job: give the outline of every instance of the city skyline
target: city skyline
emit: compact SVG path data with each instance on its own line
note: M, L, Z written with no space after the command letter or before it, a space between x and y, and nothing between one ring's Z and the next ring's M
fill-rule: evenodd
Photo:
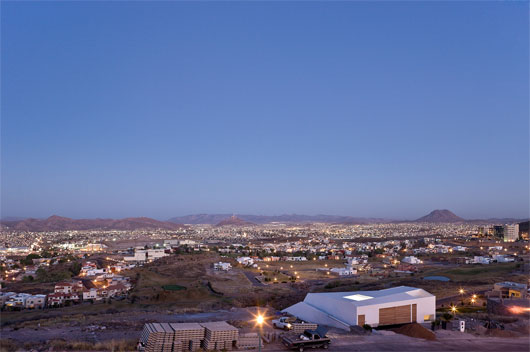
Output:
M146 216L161 219L196 213L283 214L326 214L413 220L435 209L448 209L467 219L486 218L527 218L529 213L528 32L528 5L523 2L437 2L377 3L358 2L308 3L218 3L2 2L1 216L47 217L53 214L77 218Z

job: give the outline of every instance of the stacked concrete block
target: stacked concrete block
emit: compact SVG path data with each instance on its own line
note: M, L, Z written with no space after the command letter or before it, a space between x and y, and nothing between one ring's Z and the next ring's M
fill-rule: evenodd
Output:
M172 328L166 323L149 323L144 325L144 328L142 332L140 341L142 342L145 348L145 352L174 352L174 332ZM182 346L179 351L180 352L182 350Z
M254 349L259 347L260 339L260 338L257 333L246 333L244 334L239 334L239 338L236 343L236 347L239 349ZM263 345L263 340L261 343L262 347Z
M197 351L200 347L201 340L203 340L205 336L205 329L200 324L196 323L169 323L170 327L174 330L174 340L179 341L182 345L181 352L193 351Z
M223 321L218 322L200 323L205 329L205 337L203 341L202 347L207 350L231 350L237 341L239 337L239 330L233 326Z

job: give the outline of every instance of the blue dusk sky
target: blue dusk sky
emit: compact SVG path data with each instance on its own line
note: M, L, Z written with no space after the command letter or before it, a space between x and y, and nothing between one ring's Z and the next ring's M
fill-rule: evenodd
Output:
M193 213L299 214L328 214L413 219L436 209L448 209L465 218L526 217L529 212L529 2L153 2L1 2L1 216L47 217L53 214L77 218L147 216L161 219Z

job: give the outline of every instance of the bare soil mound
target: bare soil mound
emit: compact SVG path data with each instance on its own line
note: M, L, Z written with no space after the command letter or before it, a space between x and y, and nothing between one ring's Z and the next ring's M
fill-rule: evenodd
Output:
M435 340L436 336L433 332L425 328L417 323L410 323L412 324L407 324L397 328L389 329L397 333L416 338L421 338L429 340Z

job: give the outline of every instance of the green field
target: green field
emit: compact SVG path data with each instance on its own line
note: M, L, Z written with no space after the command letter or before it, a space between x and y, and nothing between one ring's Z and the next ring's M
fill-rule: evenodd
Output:
M187 288L183 286L172 284L174 285L164 285L161 287L165 290L170 291L175 291L186 290Z

